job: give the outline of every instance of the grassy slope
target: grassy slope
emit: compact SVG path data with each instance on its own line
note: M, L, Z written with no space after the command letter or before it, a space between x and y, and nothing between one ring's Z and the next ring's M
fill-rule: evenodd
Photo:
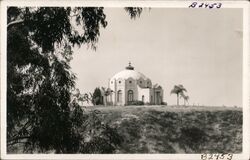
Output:
M130 106L126 107L106 107L90 108L100 110L102 114L99 116L105 121L117 128L119 133L124 139L122 146L117 151L117 153L205 153L228 153L226 152L234 153L238 153L242 151L242 110L238 108L208 107L193 107L147 106Z

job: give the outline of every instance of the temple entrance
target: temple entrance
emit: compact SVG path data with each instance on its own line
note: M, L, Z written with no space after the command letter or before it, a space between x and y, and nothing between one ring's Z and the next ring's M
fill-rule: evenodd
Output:
M157 101L155 101L157 105L160 105L161 103L161 96L159 91L156 92L156 98L155 96L156 100Z
M130 90L128 92L128 104L131 104L133 102L133 98L134 94L133 96L133 92L134 91Z

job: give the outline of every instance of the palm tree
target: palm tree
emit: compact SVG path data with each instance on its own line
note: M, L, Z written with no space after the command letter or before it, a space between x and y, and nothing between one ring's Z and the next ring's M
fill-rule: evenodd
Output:
M182 86L184 85L175 85L173 89L171 90L170 94L176 94L177 96L177 106L179 106L179 95L185 94L183 93L188 91Z
M102 92L103 90L105 99L104 101L104 106L108 105L107 104L107 97L112 94L113 90L112 90L109 88L106 89L105 87L102 87Z
M184 93L179 94L182 96L179 98L183 98L184 102L184 107L186 105L186 101L188 104L189 96L184 94Z
M189 96L185 96L184 99L184 105L187 105L185 103L186 101L189 106L189 104L188 99L189 101Z

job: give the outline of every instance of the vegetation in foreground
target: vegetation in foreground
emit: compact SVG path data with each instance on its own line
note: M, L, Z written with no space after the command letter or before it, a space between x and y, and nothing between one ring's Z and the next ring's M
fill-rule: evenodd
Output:
M211 107L196 109L198 108L179 108L169 109L168 106L156 107L144 106L146 107L137 107L129 106L131 107L117 108L112 107L104 108L100 108L101 113L99 115L103 121L111 125L112 127L117 129L118 133L123 139L121 145L116 149L116 153L223 153L240 153L242 150L242 113L241 109L231 108L216 108Z
M149 106L103 107L89 107L83 111L80 117L84 117L81 121L77 121L79 128L75 128L80 135L78 141L81 147L76 153L155 153L240 153L242 150L242 110L238 108L210 107L194 107L172 106ZM24 146L20 145L16 145L9 148L9 153L23 153ZM56 153L56 150L50 150L45 153ZM39 153L39 150L34 149L32 153ZM72 115L78 119L79 115Z
M7 153L19 152L22 153L46 153L50 152L59 153L113 153L115 146L120 144L119 137L114 140L112 135L116 135L116 131L111 129L108 125L100 124L98 119L93 120L91 115L83 115L84 111L80 107L81 100L75 95L76 88L75 84L76 76L71 70L70 62L73 58L73 49L76 45L80 47L83 45L88 46L95 51L100 34L101 28L106 28L108 24L103 7L11 7L7 7L7 94L7 130ZM127 7L124 8L133 20L141 14L142 8Z
M240 152L242 139L242 112L233 110L212 112L213 111L173 112L165 111L136 109L132 113L120 112L109 112L101 111L85 112L80 107L80 100L74 96L76 76L71 72L70 63L75 45L87 45L95 50L100 34L99 29L107 26L106 16L102 7L70 7L8 7L7 12L7 153L116 153L177 153L185 152L189 153L196 152ZM125 8L132 19L139 17L142 8ZM76 25L82 28L82 34L73 29Z

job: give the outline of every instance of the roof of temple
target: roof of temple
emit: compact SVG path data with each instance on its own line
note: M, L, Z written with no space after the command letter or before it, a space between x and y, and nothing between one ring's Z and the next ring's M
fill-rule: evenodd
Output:
M139 72L135 71L133 65L132 67L130 62L129 61L129 66L125 67L125 70L123 70L114 75L111 79L125 79L132 78L137 80L140 79L144 79L144 80L148 79L145 75Z

